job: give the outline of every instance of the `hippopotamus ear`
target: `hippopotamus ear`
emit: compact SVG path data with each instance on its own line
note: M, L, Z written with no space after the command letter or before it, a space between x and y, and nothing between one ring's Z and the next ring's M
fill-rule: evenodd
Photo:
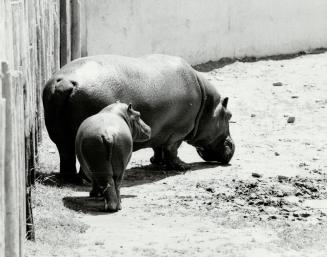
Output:
M228 101L228 97L224 97L222 101L222 106L225 108L227 108Z
M128 106L128 111L131 111L132 109L132 104L130 102Z
M127 112L131 119L138 119L140 117L140 113L138 111L134 110L131 103L128 105Z

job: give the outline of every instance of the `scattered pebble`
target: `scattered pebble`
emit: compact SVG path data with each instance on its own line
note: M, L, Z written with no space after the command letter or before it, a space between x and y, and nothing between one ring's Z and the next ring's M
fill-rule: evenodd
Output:
M213 193L216 191L211 187L207 187L205 190L208 192Z
M289 177L282 175L278 175L277 178L279 182L286 181L290 180L289 179Z
M280 82L275 82L274 81L273 86L282 86L284 85Z
M301 213L301 217L304 217L305 218L310 216L310 214L308 213Z
M261 174L254 172L252 173L252 177L259 178L263 177L262 176Z
M97 241L93 244L98 245L104 245L104 242L102 241Z
M287 123L294 123L295 121L295 117L293 116L289 116L287 120Z

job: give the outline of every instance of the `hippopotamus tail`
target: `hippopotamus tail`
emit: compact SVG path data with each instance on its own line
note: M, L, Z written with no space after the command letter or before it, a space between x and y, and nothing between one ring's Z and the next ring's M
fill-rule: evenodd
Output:
M48 81L44 87L42 96L45 118L45 122L51 138L56 133L51 133L52 130L55 130L56 124L59 120L62 120L64 115L64 111L67 101L77 86L77 82L58 78L56 78Z
M105 146L107 150L107 157L109 161L111 160L112 156L114 141L114 137L111 135L102 135L102 139Z

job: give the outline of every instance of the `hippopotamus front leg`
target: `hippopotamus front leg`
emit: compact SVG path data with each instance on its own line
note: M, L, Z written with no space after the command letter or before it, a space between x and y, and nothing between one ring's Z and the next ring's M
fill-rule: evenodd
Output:
M154 155L155 156L151 157L150 161L152 164L161 166L165 165L167 169L184 171L190 168L190 166L181 160L180 159L177 155L179 146L181 145L182 141L181 141L174 143L167 146L153 148L154 151Z
M178 141L163 148L163 154L164 160L163 160L168 169L175 170L184 171L189 169L190 167L189 165L184 162L177 156L178 152L178 149L182 142L183 141Z
M92 184L92 189L89 194L90 197L99 197L103 196L103 192L96 182L94 181Z
M157 147L153 148L154 153L153 157L150 158L150 162L154 165L160 165L158 166L164 165L164 151L163 147Z

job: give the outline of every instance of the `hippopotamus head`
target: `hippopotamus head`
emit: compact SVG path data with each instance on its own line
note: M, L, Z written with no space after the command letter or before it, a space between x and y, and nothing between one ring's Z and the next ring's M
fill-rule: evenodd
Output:
M203 122L202 120L201 128L199 132L199 137L195 146L198 153L205 161L217 161L221 163L226 164L230 161L233 156L235 150L235 146L233 141L230 136L229 127L229 121L232 115L230 111L227 109L228 99L227 97L221 99L219 103L213 111L209 113L207 118Z
M151 129L141 118L141 113L133 109L132 104L129 104L127 108L127 113L130 123L132 131L132 137L134 142L143 142L150 139L151 135Z

